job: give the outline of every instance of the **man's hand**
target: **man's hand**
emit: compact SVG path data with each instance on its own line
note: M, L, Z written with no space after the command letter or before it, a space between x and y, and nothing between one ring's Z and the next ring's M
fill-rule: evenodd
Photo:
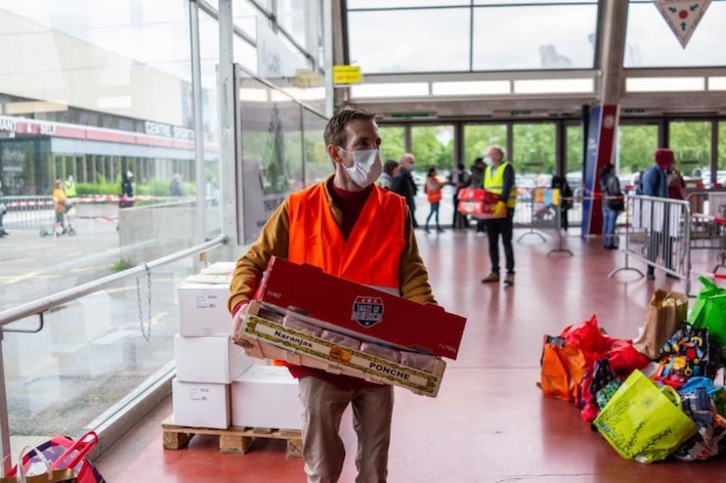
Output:
M232 325L231 336L235 344L239 345L245 349L249 349L254 346L247 340L239 336L239 332L245 315L249 306L249 302L245 302L240 305L232 320Z

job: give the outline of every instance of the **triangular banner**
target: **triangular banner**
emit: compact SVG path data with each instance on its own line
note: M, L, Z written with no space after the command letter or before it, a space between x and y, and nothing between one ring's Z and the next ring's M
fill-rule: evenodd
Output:
M700 20L711 2L711 0L656 0L655 4L680 42L683 48L685 48Z

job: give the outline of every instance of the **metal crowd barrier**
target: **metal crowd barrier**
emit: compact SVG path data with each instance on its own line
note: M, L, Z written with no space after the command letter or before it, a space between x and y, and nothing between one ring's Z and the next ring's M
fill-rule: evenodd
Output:
M516 240L519 242L526 237L531 235L538 236L543 242L547 240L542 231L553 231L558 241L558 247L549 251L548 255L557 252L561 252L573 255L571 251L563 247L562 210L564 200L560 196L560 190L548 188L533 188L520 191L513 221L515 227L529 229Z
M33 228L52 227L54 222L55 216L54 201L52 196L4 196L2 199L7 207L7 211L3 218L3 223L6 229L10 230L16 228Z
M631 257L646 263L646 265L661 269L670 275L686 281L686 292L690 295L690 285L691 259L690 255L691 241L691 208L688 201L644 196L625 196L625 206L628 219L625 230L624 243L620 250L625 253L625 266L616 269L608 275L612 277L621 270L633 270L644 275L640 270L629 266L629 258Z
M687 199L690 205L692 214L692 224L691 249L721 249L723 234L723 230L720 224L716 221L720 218L726 218L726 189L710 189L706 190L687 190Z
M692 212L692 220L691 249L708 249L719 250L718 262L713 270L714 275L721 269L726 268L726 189L710 189L706 190L689 190L687 196Z

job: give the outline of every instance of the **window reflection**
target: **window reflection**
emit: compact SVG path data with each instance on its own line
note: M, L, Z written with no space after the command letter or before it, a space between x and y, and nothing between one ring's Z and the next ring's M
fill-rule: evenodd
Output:
M722 51L723 37L723 26L726 22L726 1L712 1L685 48L682 47L666 21L653 3L631 2L629 9L624 66L628 68L649 67L683 67L720 66L724 64Z

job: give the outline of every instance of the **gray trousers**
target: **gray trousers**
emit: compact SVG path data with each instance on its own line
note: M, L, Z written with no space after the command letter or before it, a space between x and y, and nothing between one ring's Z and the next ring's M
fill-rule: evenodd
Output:
M303 440L303 455L308 483L333 483L337 482L342 470L345 454L344 446L339 434L339 430L342 416L349 403L353 406L353 424L358 440L357 452L355 461L358 472L356 483L386 483L393 403L393 388L385 384L374 388L355 390L342 389L333 384L314 377L304 377L299 380L299 395L303 408L302 436Z

